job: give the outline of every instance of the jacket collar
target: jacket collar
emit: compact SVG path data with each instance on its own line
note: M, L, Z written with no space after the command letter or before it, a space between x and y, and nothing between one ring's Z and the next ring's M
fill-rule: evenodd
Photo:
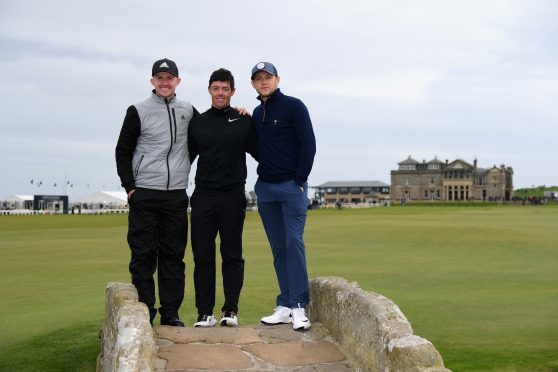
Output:
M152 98L156 100L157 102L164 103L168 102L169 103L173 103L177 100L176 95L176 94L169 100L168 100L164 97L157 95L155 89L153 89L152 92Z
M230 105L226 107L221 109L217 108L216 108L212 106L211 107L208 111L211 111L212 113L223 114L227 114L230 112L231 108L231 106Z
M275 100L284 95L280 90L280 88L277 88L269 97L265 102L260 98L262 97L258 95L257 98L262 104L267 102Z

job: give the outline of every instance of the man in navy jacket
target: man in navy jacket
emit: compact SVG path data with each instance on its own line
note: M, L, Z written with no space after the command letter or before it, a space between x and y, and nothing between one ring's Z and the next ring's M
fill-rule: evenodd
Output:
M311 121L307 108L301 100L283 94L278 87L280 80L274 65L267 62L260 62L252 69L251 80L252 85L259 95L260 105L254 109L253 116L256 126L259 149L258 181L255 186L258 202L258 209L273 253L274 265L281 293L277 297L274 313L261 319L264 324L292 323L295 330L302 330L310 328L310 322L305 313L305 307L309 301L309 292L305 250L303 236L307 209L308 177L312 168L316 149L316 143Z

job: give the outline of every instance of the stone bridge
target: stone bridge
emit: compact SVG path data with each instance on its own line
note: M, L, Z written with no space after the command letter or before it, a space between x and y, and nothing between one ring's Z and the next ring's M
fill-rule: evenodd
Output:
M294 331L290 325L201 328L186 327L150 326L147 307L137 301L137 293L133 285L121 283L108 283L106 291L106 316L102 331L101 352L97 361L97 371L305 371L450 371L444 367L441 355L428 340L413 334L411 325L395 303L382 295L364 291L356 284L337 277L318 277L310 280L311 300L307 313L313 323L312 328L305 332Z

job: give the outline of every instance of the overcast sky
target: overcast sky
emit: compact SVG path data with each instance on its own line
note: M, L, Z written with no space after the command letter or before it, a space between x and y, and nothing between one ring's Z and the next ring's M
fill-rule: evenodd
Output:
M385 1L369 0L347 1L164 1L0 1L0 198L15 194L63 194L65 180L74 186L65 190L74 198L101 190L121 190L115 168L114 149L127 106L149 97L151 67L155 59L166 57L176 61L183 80L176 93L202 111L209 107L208 76L220 66L232 70L238 85L232 104L252 110L258 102L250 83L250 69L259 61L273 61L280 75L282 92L301 98L309 108L317 140L317 154L309 182L311 186L334 180L378 180L390 184L390 171L410 155L420 161L462 159L485 168L503 164L514 168L514 188L558 184L556 165L558 158L558 0L498 1ZM250 159L247 190L254 189L256 163Z

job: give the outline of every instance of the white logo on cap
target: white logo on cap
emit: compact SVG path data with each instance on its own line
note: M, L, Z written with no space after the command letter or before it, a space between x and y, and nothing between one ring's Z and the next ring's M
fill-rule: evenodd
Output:
M169 68L168 64L165 62L164 62L158 67L163 68L163 67L165 68Z
M259 69L263 69L265 66L265 64L263 62L259 62L261 63L258 63L256 67Z

